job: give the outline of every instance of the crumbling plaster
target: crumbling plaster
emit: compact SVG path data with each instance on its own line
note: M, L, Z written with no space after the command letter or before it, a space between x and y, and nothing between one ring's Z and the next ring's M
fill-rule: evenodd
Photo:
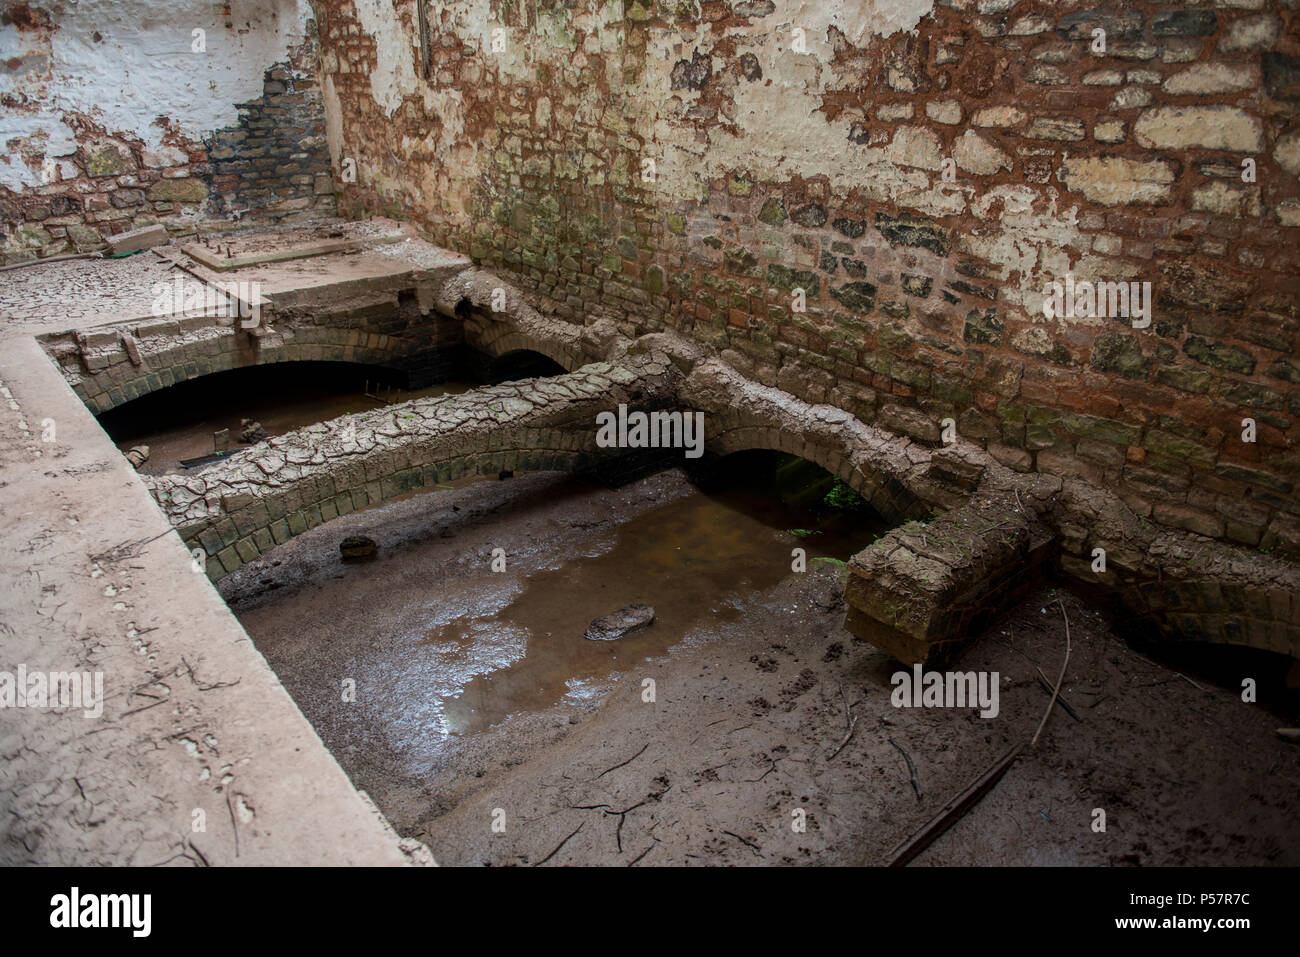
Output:
M65 180L78 175L68 158L76 151L77 117L86 117L112 135L126 135L160 156L158 166L181 165L189 160L177 140L200 141L215 130L236 125L239 104L261 96L264 70L288 58L289 50L307 36L311 9L305 0L229 0L230 15L221 16L221 6L204 0L173 0L164 5L146 0L33 0L25 5L43 25L35 28L15 17L0 25L0 63L17 65L0 68L0 96L6 107L0 115L0 139L6 146L0 161L0 185L16 190L43 185L57 167ZM205 52L194 52L194 30L204 30Z
M855 118L846 112L832 118L824 109L826 94L860 84L858 61L836 62L833 37L855 45L914 30L934 7L934 0L772 0L773 11L742 25L696 24L692 36L676 31L649 31L635 91L623 89L621 122L644 144L642 155L655 161L655 181L641 184L666 202L705 203L712 182L742 169L766 182L825 179L836 199L851 193L933 217L958 216L968 211L997 228L971 241L974 251L1001 267L1005 301L1039 315L1044 275L1061 275L1072 267L1066 248L1085 252L1089 243L1077 228L1077 208L1061 190L1000 187L977 198L970 183L942 183L935 176L946 155L940 139L922 124L901 130L887 145L844 152ZM602 90L624 88L625 57L615 56L624 45L627 8L623 0L601 4L593 11L536 8L536 25L527 32L504 26L493 0L471 0L467 3L429 2L429 22L451 32L504 77L532 84L539 68L565 53L577 75L589 68L588 55L604 54L605 75L593 78L578 112L594 124L615 107ZM422 147L445 166L455 166L457 182L475 182L489 158L466 133L465 101L457 88L419 81L416 11L410 0L355 0L358 19L375 44L376 64L368 78L372 99L392 118L410 96L421 99L425 112L439 117L423 143L403 142L404 147ZM729 41L769 65L759 82L737 82L728 89L727 123L699 131L691 115L702 94L697 90L673 88L674 65ZM336 166L348 151L342 112L331 75L340 67L334 53L326 52L323 71L330 149ZM573 120L542 95L535 106L536 126L561 131ZM384 193L404 193L411 183L374 168L357 171ZM628 182L641 171L618 166L592 172L592 182ZM1085 257L1072 268L1080 278L1107 278L1102 265ZM420 180L424 196L446 189L430 171ZM504 30L505 50L492 51L494 30ZM801 29L803 53L794 50L796 28Z

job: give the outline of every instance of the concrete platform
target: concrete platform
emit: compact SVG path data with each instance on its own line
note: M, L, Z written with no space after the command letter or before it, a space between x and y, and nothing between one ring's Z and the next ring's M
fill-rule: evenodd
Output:
M163 311L157 310L159 284L170 287L178 276L207 283L257 283L272 308L297 304L329 288L331 294L344 295L358 289L403 282L425 274L453 273L471 266L470 258L421 241L409 225L374 219L371 230L380 238L370 247L281 261L271 261L228 270L215 270L185 255L178 244L146 250L121 259L99 258L65 260L0 271L0 335L46 335L119 323L161 319L176 312L165 298ZM286 241L273 242L281 233L232 236L250 253L267 248L284 252ZM312 231L300 225L282 235L294 237L304 248L322 244L309 242Z

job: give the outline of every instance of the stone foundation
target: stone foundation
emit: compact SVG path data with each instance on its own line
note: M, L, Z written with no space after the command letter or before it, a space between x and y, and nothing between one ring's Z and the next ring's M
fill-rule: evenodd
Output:
M464 475L535 469L587 470L616 458L594 447L595 415L625 401L704 413L706 452L717 456L750 449L773 449L801 456L845 481L897 528L853 558L845 594L849 630L907 663L943 663L1044 576L1056 575L1099 590L1126 613L1172 639L1233 643L1300 657L1300 570L1290 561L1151 522L1119 496L1081 479L1019 472L970 442L932 444L869 425L832 404L809 404L788 392L752 381L704 348L673 334L651 334L634 340L542 316L512 286L488 272L472 269L453 276L431 294L443 316L460 315L468 342L523 343L547 356L603 349L606 360L564 375L413 402L317 426L268 441L189 477L151 479L151 489L187 543L203 549L210 576L220 577L298 533L354 509L387 501ZM1283 521L1267 531L1286 550L1300 549L1295 530ZM496 313L478 303L495 289L504 291L507 308Z

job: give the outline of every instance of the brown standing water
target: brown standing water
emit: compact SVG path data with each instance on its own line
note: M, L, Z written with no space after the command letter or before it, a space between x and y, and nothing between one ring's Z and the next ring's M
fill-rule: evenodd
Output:
M721 623L741 620L744 599L768 589L791 572L791 549L803 546L809 561L845 559L868 543L881 526L868 520L834 523L826 512L821 515L752 492L734 491L710 495L694 494L645 512L618 526L610 548L597 547L526 575L519 588L508 595L499 592L462 616L433 625L424 640L427 647L460 663L479 659L479 647L496 645L502 635L512 636L511 647L520 655L509 664L476 674L443 700L443 728L453 734L480 730L523 708L538 710L637 659L660 655L693 631L715 635ZM653 605L657 614L652 628L612 643L582 638L592 619L637 602ZM833 525L814 536L800 525ZM465 675L465 668L452 665L451 672ZM783 529L799 530L803 540Z

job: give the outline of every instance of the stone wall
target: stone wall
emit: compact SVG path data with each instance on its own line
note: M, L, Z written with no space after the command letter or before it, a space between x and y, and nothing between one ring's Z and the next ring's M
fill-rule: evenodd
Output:
M944 418L1011 468L1083 478L1116 491L1141 517L1224 540L1258 546L1272 523L1297 524L1300 308L1300 126L1300 17L1293 0L1207 0L1179 5L969 0L902 0L890 3L686 0L427 3L427 67L414 0L316 0L327 124L334 161L344 213L413 217L436 241L469 254L527 289L541 312L581 321L616 314L626 335L671 328L712 349L755 380L935 444ZM1154 298L1150 327L1134 328L1129 318L1047 318L1042 307L1047 283L1073 279L1150 281ZM1254 420L1255 442L1242 441L1245 418Z
M166 17L147 0L104 0L72 7L52 0L0 1L0 141L0 264L102 250L107 236L160 222L176 235L230 226L233 219L276 221L335 215L322 103L316 75L319 59L306 0L238 0L224 5L194 0L168 4Z
M240 115L237 127L214 131L208 155L210 161L212 202L215 211L261 221L280 221L335 216L336 210L321 98L316 75L317 51L310 39L291 50L289 59L266 70L262 96L239 105Z

